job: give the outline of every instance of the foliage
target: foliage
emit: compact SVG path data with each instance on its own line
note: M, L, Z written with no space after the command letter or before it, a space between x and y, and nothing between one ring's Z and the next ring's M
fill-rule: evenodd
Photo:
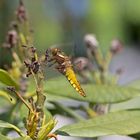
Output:
M1 105L4 111L0 113L0 121L1 139L12 139L6 136L11 130L17 131L19 138L12 138L13 140L20 139L26 140L30 139L37 140L47 140L53 138L57 139L57 135L84 137L90 137L90 138L107 135L117 134L128 135L138 133L140 132L140 117L139 104L135 105L132 103L139 102L139 95L140 89L134 86L118 86L117 82L122 70L118 70L115 75L110 74L108 68L109 68L109 64L113 56L120 52L122 48L122 44L117 40L113 40L109 51L104 56L94 35L90 34L86 35L84 39L86 45L87 54L88 58L79 58L75 59L71 62L70 58L57 48L51 48L46 51L47 52L39 56L35 47L33 47L34 43L33 41L32 32L30 28L26 10L22 1L21 0L16 11L16 19L11 23L11 27L7 34L5 43L2 45L12 54L13 60L9 68L8 66L6 70L0 69L0 96L4 97L4 103L1 101ZM52 132L55 127L57 122L54 116L56 114L66 115L76 120L76 123L62 127L52 133ZM56 68L63 76L50 79L45 78L46 69L55 64ZM66 102L71 100L86 102L87 105L71 106L65 106L62 101ZM77 63L77 59L81 66L78 70L78 77L82 84L77 79L71 63ZM75 111L79 110L86 114L86 118L75 112ZM27 134L22 130L26 128ZM26 120L23 123L22 119ZM7 109L5 105L9 106Z
M63 135L70 136L90 137L95 137L107 135L114 135L118 134L125 135L136 133L140 131L140 122L139 118L140 112L138 111L119 111L121 112L117 112L111 113L97 117L84 121L79 122L79 123L66 126L63 127L56 131L56 133L59 133ZM128 128L129 126L129 130Z

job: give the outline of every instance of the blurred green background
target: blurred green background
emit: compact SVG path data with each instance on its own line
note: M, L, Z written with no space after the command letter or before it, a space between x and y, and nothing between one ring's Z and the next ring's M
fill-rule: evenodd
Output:
M63 50L70 55L82 56L86 55L83 40L83 36L87 33L94 33L99 41L103 52L106 52L110 45L110 41L115 38L122 40L125 44L132 45L132 44L139 45L140 41L140 0L80 0L42 0L38 1L32 0L24 0L24 2L28 12L30 24L34 31L34 41L35 47L39 48L39 51L44 51L48 47L54 44L64 44ZM18 4L19 0L0 0L0 44L4 43L5 35L9 27L9 23L14 17L14 12ZM0 50L0 54L3 52Z

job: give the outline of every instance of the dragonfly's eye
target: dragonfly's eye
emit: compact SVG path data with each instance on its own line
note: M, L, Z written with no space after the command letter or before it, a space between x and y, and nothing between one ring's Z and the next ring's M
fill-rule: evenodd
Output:
M57 49L56 48L52 50L52 55L56 55L57 53Z
M52 51L52 55L57 55L58 51L59 52L61 51L57 48L54 48Z

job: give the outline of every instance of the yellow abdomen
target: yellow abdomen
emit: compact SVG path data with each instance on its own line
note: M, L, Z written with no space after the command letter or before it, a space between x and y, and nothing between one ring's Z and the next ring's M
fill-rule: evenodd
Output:
M79 94L85 97L86 96L85 93L81 87L80 84L77 79L75 74L72 68L73 67L67 67L66 70L66 74L65 74L67 78L70 83Z

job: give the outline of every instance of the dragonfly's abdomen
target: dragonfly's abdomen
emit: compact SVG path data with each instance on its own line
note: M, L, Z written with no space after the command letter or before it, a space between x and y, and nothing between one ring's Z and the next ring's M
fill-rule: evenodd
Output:
M66 67L66 73L65 74L67 78L70 83L79 94L85 97L86 96L85 93L81 87L79 83L73 70L72 67L68 67L67 69Z

